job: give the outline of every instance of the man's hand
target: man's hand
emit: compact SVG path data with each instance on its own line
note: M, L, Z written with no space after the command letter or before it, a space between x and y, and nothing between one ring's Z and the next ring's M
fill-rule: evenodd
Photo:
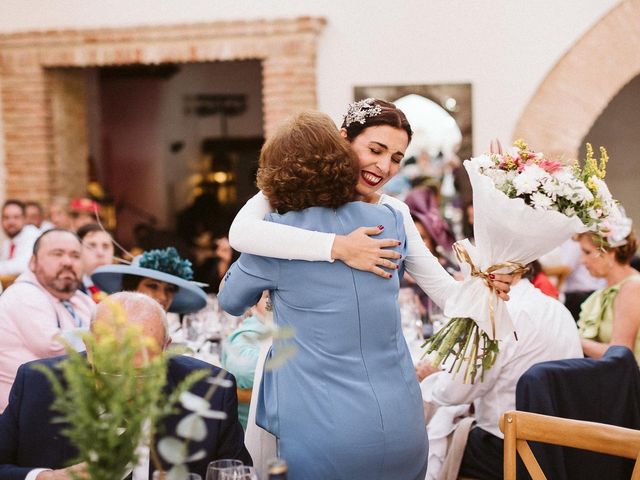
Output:
M73 480L72 472L79 478L85 479L89 479L86 463L80 463L67 468L55 470L50 470L44 471L38 474L35 480Z

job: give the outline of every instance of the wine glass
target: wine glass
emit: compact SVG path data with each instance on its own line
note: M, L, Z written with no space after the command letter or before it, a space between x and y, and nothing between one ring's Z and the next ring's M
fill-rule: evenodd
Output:
M206 480L222 480L221 473L225 470L243 466L243 464L240 460L232 459L221 459L210 462L207 468Z
M167 478L167 472L159 471L154 471L152 476L152 480L166 480ZM188 473L186 477L185 478L184 476L185 480L202 480L202 478L199 474L195 473Z
M442 309L434 302L430 300L428 310L429 320L433 327L433 333L437 333L447 322L447 320Z
M234 467L222 470L220 480L259 480L258 475L254 467L248 466L242 466L238 467Z

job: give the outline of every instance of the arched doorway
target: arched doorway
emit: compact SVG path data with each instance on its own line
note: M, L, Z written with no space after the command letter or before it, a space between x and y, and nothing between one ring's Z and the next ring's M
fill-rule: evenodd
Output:
M571 49L561 58L541 84L522 114L514 131L513 138L525 138L530 145L549 154L577 158L581 144L594 123L618 92L640 73L640 0L625 0L615 7L577 41Z

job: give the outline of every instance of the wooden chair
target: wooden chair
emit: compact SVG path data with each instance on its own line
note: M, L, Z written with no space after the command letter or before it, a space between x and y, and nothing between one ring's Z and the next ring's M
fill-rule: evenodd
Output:
M556 417L519 411L509 411L504 413L500 421L500 428L504 435L504 480L516 480L516 452L520 454L524 464L533 480L546 480L546 477L536 459L527 441L532 441L587 450L636 460L632 475L630 480L640 480L640 431L611 425Z

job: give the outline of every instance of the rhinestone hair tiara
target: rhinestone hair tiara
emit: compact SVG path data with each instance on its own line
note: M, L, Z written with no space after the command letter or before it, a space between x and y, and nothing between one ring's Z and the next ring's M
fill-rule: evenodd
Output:
M344 117L344 123L346 127L349 127L352 123L357 122L364 124L367 117L374 117L382 113L382 108L378 105L375 104L375 98L368 98L349 104L349 106L346 114Z

